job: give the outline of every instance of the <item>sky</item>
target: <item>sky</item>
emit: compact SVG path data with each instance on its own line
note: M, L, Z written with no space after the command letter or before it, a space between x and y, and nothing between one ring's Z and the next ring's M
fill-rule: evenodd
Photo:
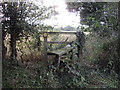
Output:
M43 1L43 5L48 6L57 6L56 10L57 10L59 14L57 16L53 16L50 20L46 20L45 22L46 24L58 27L64 27L70 25L68 26L78 27L80 21L79 17L76 13L72 13L68 12L67 8L66 10L67 5L66 5L64 0L43 0L42 3ZM39 3L38 1L37 3Z

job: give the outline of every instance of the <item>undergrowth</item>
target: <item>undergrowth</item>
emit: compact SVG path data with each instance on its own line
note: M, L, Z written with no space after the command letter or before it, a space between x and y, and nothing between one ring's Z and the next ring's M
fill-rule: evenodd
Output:
M117 82L118 82L116 78L108 75L106 75L102 73L95 69L93 69L87 66L85 66L81 63L77 62L73 64L74 63L70 61L66 62L61 62L61 67L58 69L52 65L49 65L49 68L44 68L44 64L41 62L36 63L34 62L29 63L27 66L24 64L20 64L7 60L3 62L3 88L117 88Z
M94 65L98 66L98 68L109 73L114 70L117 74L119 72L118 70L120 62L118 59L119 59L118 53L117 49L118 51L118 43L117 38L113 37L101 37L98 35L94 33L95 34L92 34L87 37L90 37L86 39L86 43L85 47L86 45L85 50L86 50L84 54L85 59L90 62L93 63L94 63Z

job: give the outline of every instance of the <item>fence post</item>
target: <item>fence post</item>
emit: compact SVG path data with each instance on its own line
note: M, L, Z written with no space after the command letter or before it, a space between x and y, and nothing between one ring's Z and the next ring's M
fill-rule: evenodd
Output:
M47 63L47 35L48 37L47 33L43 33L44 41L44 59Z
M77 41L76 42L78 49L78 57L82 56L80 57L82 57L83 53L83 49L85 42L85 36L83 32L79 31L78 31L76 35L77 37Z

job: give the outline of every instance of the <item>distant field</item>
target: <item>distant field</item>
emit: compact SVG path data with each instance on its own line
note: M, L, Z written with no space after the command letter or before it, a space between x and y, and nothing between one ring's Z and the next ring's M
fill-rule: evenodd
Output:
M76 35L71 34L73 35L69 34L61 34L59 35L55 35L48 37L48 41L75 41L76 39Z
M58 35L53 35L48 37L48 41L56 40L57 41L66 41L66 40L70 42L71 41L75 41L76 39L76 35L74 34L62 34ZM91 33L89 32L84 32L85 35L89 35Z

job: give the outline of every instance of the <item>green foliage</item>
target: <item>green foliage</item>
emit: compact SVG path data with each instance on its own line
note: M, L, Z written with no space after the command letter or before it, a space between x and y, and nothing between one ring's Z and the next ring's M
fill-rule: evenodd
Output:
M73 83L72 81L73 87L78 88L85 88L88 84L83 76L81 76L80 79L74 78L73 79Z
M97 32L100 36L104 37L106 36L110 36L114 34L115 34L116 37L117 33L118 29L119 31L118 18L118 3L116 2L87 2L87 3L85 2L81 3L83 2L78 3L80 2L72 3L74 2L68 2L67 5L69 11L78 12L80 13L81 20L81 24L84 25L88 25L89 27L88 29L84 29L91 32Z

